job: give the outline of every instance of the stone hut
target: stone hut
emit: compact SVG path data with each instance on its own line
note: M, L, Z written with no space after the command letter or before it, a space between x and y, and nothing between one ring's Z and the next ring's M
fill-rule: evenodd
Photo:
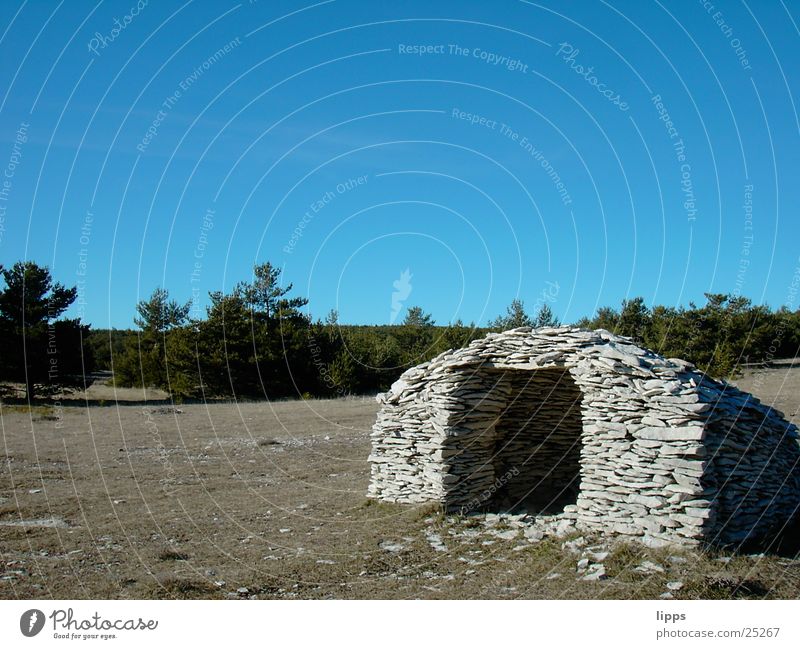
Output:
M397 503L441 502L449 511L512 511L555 515L571 520L580 529L635 538L650 544L740 544L773 535L795 515L800 505L800 447L797 427L775 410L729 384L712 380L683 360L667 359L603 330L523 327L479 339L465 348L444 353L405 372L378 400L382 405L372 432L370 497Z

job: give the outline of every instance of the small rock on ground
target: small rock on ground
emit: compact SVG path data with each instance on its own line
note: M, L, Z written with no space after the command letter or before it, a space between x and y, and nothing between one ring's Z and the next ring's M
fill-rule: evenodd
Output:
M607 578L605 567L601 564L593 564L590 568L586 575L585 574L582 578L583 581L597 581L602 580Z
M664 572L663 566L648 560L646 560L634 568L634 571L642 573L660 573Z

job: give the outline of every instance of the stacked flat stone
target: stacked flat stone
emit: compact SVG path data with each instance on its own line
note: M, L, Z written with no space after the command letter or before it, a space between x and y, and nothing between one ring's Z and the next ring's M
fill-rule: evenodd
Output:
M404 373L378 400L382 405L372 432L372 475L368 495L385 501L406 503L439 502L451 510L464 512L498 506L551 513L555 508L584 530L630 536L650 544L740 543L773 533L796 513L800 504L800 451L797 428L776 411L726 383L710 380L684 360L666 359L604 330L590 331L566 327L533 329L525 327L479 339L465 348L447 352Z

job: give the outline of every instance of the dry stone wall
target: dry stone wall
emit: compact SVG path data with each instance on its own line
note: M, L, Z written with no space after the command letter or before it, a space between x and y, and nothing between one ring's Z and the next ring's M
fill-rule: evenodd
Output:
M392 502L416 503L434 501L461 512L491 508L553 511L586 530L630 536L651 544L715 542L736 543L768 534L796 512L800 498L800 452L796 428L775 411L729 385L708 379L684 361L663 358L608 332L563 328L522 328L489 336L406 371L387 393L377 396L382 406L372 432L370 496Z

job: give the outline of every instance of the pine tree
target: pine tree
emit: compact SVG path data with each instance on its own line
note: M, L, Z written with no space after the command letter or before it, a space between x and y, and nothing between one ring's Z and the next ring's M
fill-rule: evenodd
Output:
M549 306L546 303L542 305L537 313L533 327L558 327L560 323L559 319L555 316Z
M134 323L144 331L161 333L185 324L191 306L191 302L182 305L174 300L170 300L168 290L161 288L155 288L149 299L140 301L135 308L139 316L134 318Z
M75 320L58 320L59 316L73 303L77 296L77 287L68 288L52 280L49 269L30 261L16 263L10 269L0 268L0 273L6 285L0 292L0 380L25 383L27 400L33 399L36 393L36 385L46 382L55 387L71 382L70 376L77 372L82 373L83 350L82 337L88 334L88 327ZM93 371L91 356L86 355L86 373Z
M408 308L403 324L407 326L424 327L434 326L435 322L430 314L424 312L422 308L418 306L413 306Z
M235 292L241 295L246 303L254 312L263 316L269 322L277 319L293 317L299 315L299 309L308 303L308 299L297 297L287 299L286 295L294 288L291 283L284 287L280 285L281 269L274 267L270 262L254 265L253 273L254 279L250 282L242 282L237 285Z
M523 301L515 298L508 307L505 316L499 316L488 324L490 328L502 331L527 326L532 326L533 322L530 317L525 311Z

